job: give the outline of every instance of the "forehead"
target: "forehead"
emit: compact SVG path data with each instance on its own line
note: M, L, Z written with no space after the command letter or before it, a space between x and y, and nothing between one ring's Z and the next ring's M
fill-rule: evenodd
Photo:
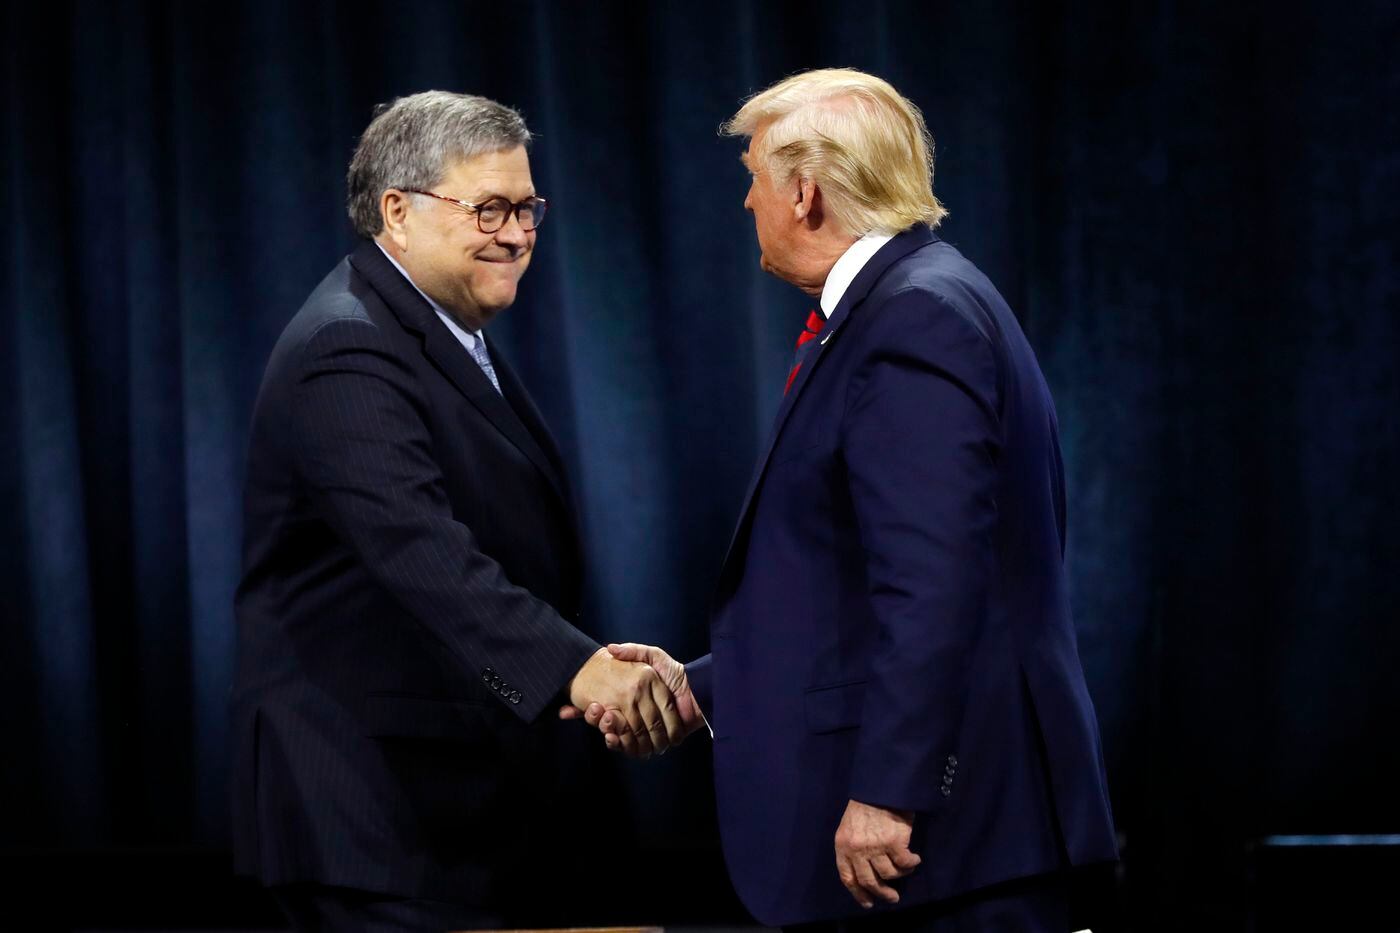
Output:
M750 173L757 174L761 167L761 162L758 155L758 150L753 140L751 139L747 148L740 156L740 160Z
M763 139L768 129L768 123L757 126L750 137L745 151L741 156L741 161L751 172L755 172L761 167L760 158L762 154Z
M522 146L506 150L479 154L468 159L455 162L444 173L444 186L459 196L473 197L490 194L500 194L517 198L533 195L533 185L527 153Z

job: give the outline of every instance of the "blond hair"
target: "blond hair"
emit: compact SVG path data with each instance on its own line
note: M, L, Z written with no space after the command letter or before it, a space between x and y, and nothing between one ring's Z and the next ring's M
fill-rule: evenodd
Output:
M822 69L796 74L752 96L720 130L725 135L750 137L760 130L766 130L757 157L779 185L795 177L812 179L821 189L829 209L842 229L857 237L870 232L897 233L919 222L935 228L948 212L933 194L933 141L920 110L883 79L851 69Z

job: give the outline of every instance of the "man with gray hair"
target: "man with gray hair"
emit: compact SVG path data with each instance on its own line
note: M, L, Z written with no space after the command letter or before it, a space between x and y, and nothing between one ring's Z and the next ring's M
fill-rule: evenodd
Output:
M585 751L547 711L561 702L604 704L623 722L628 752L643 757L680 739L683 728L671 694L648 665L616 660L580 627L581 560L563 459L529 395L484 329L514 301L548 205L535 191L527 154L530 135L518 112L481 97L434 91L401 98L378 114L363 134L348 171L349 214L364 242L330 272L287 326L272 353L254 411L245 498L244 574L237 594L238 663L231 703L235 741L234 830L237 869L269 884L300 929L415 930L501 926L516 922L566 817L557 805L566 784L578 777Z
M750 140L742 158L752 177L744 205L753 215L763 268L807 293L821 308L810 313L719 579L711 628L712 654L682 667L658 647L610 646L619 659L647 660L672 687L688 730L707 716L714 730L716 792L725 857L739 896L765 925L808 926L803 933L1068 932L1068 869L1117 857L1098 731L1077 650L1063 564L1066 506L1055 410L1036 358L1015 317L990 280L933 230L946 213L932 191L933 144L918 109L882 79L847 69L798 73L749 99L726 129ZM599 725L619 747L627 727L616 715L595 707L560 711Z

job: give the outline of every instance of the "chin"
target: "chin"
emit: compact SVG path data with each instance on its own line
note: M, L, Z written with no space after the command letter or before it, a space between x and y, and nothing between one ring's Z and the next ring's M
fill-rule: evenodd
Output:
M778 265L774 263L768 255L766 253L761 254L759 263L761 270L768 274L785 281L790 281L783 271Z
M502 311L511 306L514 302L516 296L513 290L507 295L492 295L489 300L484 300L478 303L481 318L485 321L489 321Z

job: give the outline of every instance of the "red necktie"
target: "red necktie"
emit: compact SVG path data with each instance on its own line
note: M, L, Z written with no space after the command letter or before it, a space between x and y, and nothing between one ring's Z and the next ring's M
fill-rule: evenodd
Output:
M796 347L799 351L808 342L817 337L825 323L825 318L814 310L809 312L809 316L806 322L804 331L797 338ZM791 368L784 390L784 396L789 391L802 365L802 360L800 357Z

